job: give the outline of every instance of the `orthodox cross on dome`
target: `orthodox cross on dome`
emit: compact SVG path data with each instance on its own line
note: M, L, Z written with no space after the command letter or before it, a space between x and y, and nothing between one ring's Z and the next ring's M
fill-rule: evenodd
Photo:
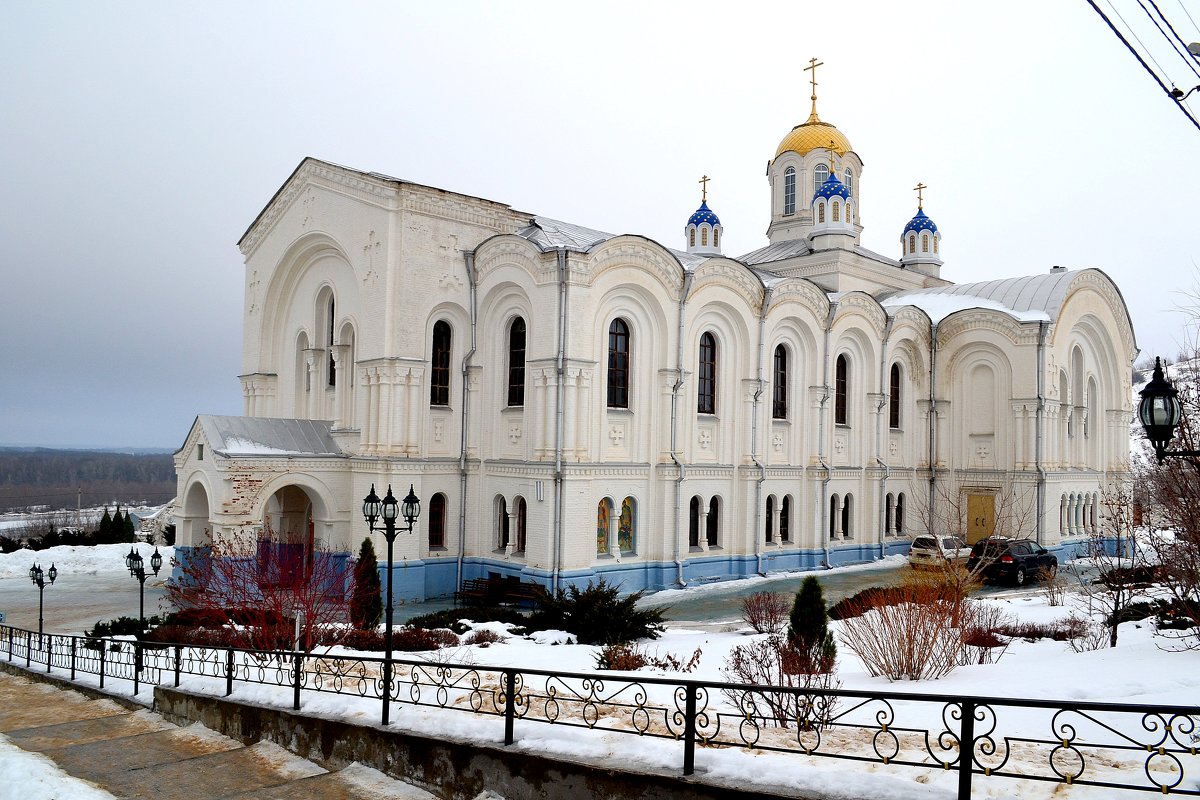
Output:
M706 202L707 183L710 179L707 175L703 175L701 179L698 182L702 184L702 204Z
M810 58L810 65L803 70L812 72L811 79L811 100L812 104L810 117L810 121L817 119L816 102L817 97L816 92L817 83L816 78L816 67L823 66L823 62L819 62L817 58Z
M830 173L833 174L835 173L834 157L835 151L835 142L831 137L829 147L829 165Z
M923 206L923 189L930 188L924 184L919 182L917 186L913 190L918 192L918 209L921 210Z

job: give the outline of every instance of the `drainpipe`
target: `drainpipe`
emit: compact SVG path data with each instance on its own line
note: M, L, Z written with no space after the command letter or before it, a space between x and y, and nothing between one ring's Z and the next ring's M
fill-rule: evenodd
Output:
M929 405L928 457L929 477L928 501L930 528L932 527L935 516L936 472L936 387L935 383L937 350L937 322L931 321L931 341L929 379ZM932 529L929 533L935 533Z
M551 560L553 565L552 582L552 591L557 594L561 566L563 511L564 506L563 489L563 446L565 415L564 403L566 374L565 361L567 326L567 277L568 263L566 249L559 247L556 252L557 267L559 276L558 309L558 350L556 360L557 383L556 388L557 407L556 412L555 473L554 475L555 501Z
M826 460L826 431L827 403L831 393L829 380L831 330L838 303L834 300L830 305L824 332L824 345L822 391L818 416L818 460L825 473L820 494L816 500L816 516L818 534L821 538L824 563L825 568L830 568L828 525L824 515L828 509L828 487L832 479L832 469Z
M890 385L887 368L887 347L894 324L894 318L889 318L886 324L881 350L880 375L880 384L882 400L877 408L876 431L876 460L884 472L880 480L879 499L880 503L879 510L880 527L879 546L879 557L884 558L886 549L885 545L887 512L886 503L887 484L890 477L890 466L881 458L884 451L884 409L888 407L890 400ZM885 386L889 388L886 392L882 391Z
M750 453L750 458L757 468L759 473L755 486L755 531L754 535L757 572L761 575L765 576L762 532L764 528L762 517L763 512L762 491L765 478L765 467L758 458L757 449L759 440L758 427L760 401L764 390L765 322L773 294L773 288L764 287L764 296L759 321L759 338L757 372L757 385L753 399L752 410L752 427Z
M1038 474L1036 499L1037 509L1036 541L1040 544L1044 544L1044 521L1046 478L1046 471L1043 464L1043 446L1045 395L1045 349L1048 326L1047 321L1040 321L1038 345L1037 401L1035 427L1035 467Z
M674 562L677 573L676 583L685 588L688 584L684 578L684 564L681 551L682 519L681 503L682 497L682 484L685 478L686 466L679 458L678 449L678 410L679 392L683 383L684 329L686 303L694 276L692 272L685 272L678 308L677 357L676 363L677 369L676 380L672 388L670 431L670 456L678 470L675 486Z
M467 508L467 486L468 478L467 465L469 422L469 393L468 389L469 371L473 357L476 352L477 340L476 275L473 251L464 251L464 258L469 287L470 347L462 362L462 385L461 436L459 465L460 471L460 501L458 554L456 568L456 587L462 587L465 550L465 543Z

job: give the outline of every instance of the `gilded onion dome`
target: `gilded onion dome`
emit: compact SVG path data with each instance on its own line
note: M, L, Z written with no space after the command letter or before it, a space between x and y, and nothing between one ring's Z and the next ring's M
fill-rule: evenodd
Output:
M786 152L794 152L803 155L817 149L828 149L832 140L832 148L840 157L852 150L849 140L834 126L820 120L814 108L807 121L794 127L783 139L777 149L775 159Z

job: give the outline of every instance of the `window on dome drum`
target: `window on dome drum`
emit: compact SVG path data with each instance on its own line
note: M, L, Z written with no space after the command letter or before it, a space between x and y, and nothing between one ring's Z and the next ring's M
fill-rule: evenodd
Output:
M508 351L508 370L507 407L521 407L524 403L525 374L526 336L526 324L522 317L517 317L512 322L509 330Z
M825 223L825 206L824 202L818 202L818 223Z
M779 523L779 536L780 542L788 542L790 539L791 496L789 495L783 498L780 510Z
M929 235L926 233L922 235L922 252L927 253L929 252Z
M700 500L699 496L693 496L690 501L689 510L689 546L694 548L699 547L699 538Z
M450 365L452 332L449 324L443 320L439 320L434 326L433 330L431 360L430 405L437 406L445 406L449 404L450 379Z
M853 222L852 216L851 203L848 201L844 204L845 220L848 224Z
M908 238L908 253L912 254L916 252L916 238L915 234L910 234Z
M519 496L516 500L516 533L514 551L516 553L524 553L526 549L526 539L527 505L525 499Z
M774 419L787 419L787 350L782 344L775 347L773 363L773 392L772 415Z
M498 549L506 549L509 543L509 518L506 501L503 496L497 496L495 501L496 523L496 540Z
M720 498L714 497L710 500L707 518L706 531L707 545L710 547L718 547Z
M696 243L695 228L691 228L689 231L689 246L694 247Z
M933 242L933 251L936 255L938 252L938 239L935 235Z
M428 529L428 548L445 548L446 515L447 507L446 496L442 493L437 493L430 499Z
M814 186L813 193L816 194L816 193L828 178L830 173L827 165L823 163L818 163L814 170Z
M889 428L894 429L900 429L901 389L901 371L898 363L894 363L891 368L890 372L889 389Z
M796 170L792 167L788 167L785 172L784 179L784 208L783 213L786 215L794 214L796 209Z
M835 424L844 425L848 424L848 361L845 355L839 355L836 362L835 377Z
M719 230L714 228L713 233L713 247L719 247Z
M768 497L766 502L765 523L765 542L769 544L773 542L774 532L775 499L773 495Z
M334 341L335 311L335 300L331 297L328 304L327 345L327 383L329 387L336 387L336 363L333 354Z
M697 406L697 412L703 414L715 414L717 349L715 337L710 333L706 332L700 337L699 352Z
M832 204L832 221L836 222L840 221L840 206L839 202L835 200Z
M853 194L853 172L848 168L846 168L844 174L844 180L843 182L846 187L847 191ZM847 210L847 221L850 221L850 214Z
M607 406L611 408L629 408L629 398L630 336L628 326L621 318L612 320L609 330L607 388Z
M701 227L701 246L708 246L708 227Z

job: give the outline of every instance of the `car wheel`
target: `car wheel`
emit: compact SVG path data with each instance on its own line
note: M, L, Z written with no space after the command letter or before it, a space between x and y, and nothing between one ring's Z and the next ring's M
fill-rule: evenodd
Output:
M1017 569L1014 579L1016 586L1025 586L1027 579L1025 568L1021 567Z

